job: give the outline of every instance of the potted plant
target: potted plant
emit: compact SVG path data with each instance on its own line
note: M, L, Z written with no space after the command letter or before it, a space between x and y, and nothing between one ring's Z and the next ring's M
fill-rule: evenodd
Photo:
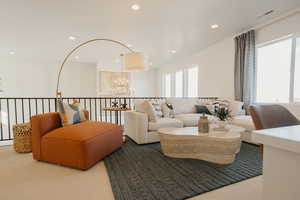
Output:
M224 129L227 122L231 117L230 113L232 112L227 108L229 107L225 106L220 106L222 105L215 107L214 113L213 113L214 115L218 120L219 127L220 129Z

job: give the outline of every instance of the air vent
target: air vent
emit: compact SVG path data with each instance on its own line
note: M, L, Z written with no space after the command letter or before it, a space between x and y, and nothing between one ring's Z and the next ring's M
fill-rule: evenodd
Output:
M261 15L258 16L258 18L260 18L268 16L272 14L273 12L274 14L274 10L270 10L266 12Z
M262 15L266 16L271 14L275 11L273 10L271 10L266 12Z

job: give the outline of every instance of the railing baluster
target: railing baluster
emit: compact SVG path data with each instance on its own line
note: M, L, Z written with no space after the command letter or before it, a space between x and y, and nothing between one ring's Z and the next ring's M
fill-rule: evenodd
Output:
M9 99L7 99L7 108L8 122L8 130L9 138L7 139L11 139L11 135L10 122L10 114L9 103Z
M24 101L22 97L21 101L22 113L22 119L23 123L25 123L24 112Z
M51 112L51 105L50 100L52 100L48 98L48 112Z
M133 108L131 106L131 99L129 99L129 108Z
M55 106L55 112L57 112L57 98L54 99L54 105L55 103L54 108Z
M100 98L100 120L102 123L102 98Z
M92 121L92 112L91 99L89 99L89 112L90 118Z
M107 122L107 111L105 109L105 122ZM105 107L107 107L107 99L105 97Z
M95 114L94 112L95 116L95 121L99 121L97 119L97 102L95 97L94 101L94 105L95 111L94 110Z
M44 99L40 99L42 100L42 112L44 115Z
M18 124L18 120L17 111L17 101L18 100L14 99L14 107L15 111L14 109L15 113L15 124Z
M37 99L35 97L35 105L36 111L35 109L36 116L38 113L38 108Z
M29 110L29 120L31 117L31 100L32 99L28 98L28 102Z
M109 107L112 107L112 100L113 99L109 98ZM110 123L112 123L112 111L110 111Z
M119 121L118 119L120 126L122 123L121 119L122 121L122 115L121 117L122 113L121 110L118 115L119 117ZM119 100L119 102L120 108L122 103L121 99L122 98L117 99Z

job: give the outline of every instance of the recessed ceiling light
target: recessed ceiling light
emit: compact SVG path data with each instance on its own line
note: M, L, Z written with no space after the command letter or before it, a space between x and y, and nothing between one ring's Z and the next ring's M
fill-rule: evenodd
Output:
M171 53L174 54L178 51L175 50L171 50Z
M149 65L152 66L154 64L151 62L149 62Z
M80 56L75 56L75 60L76 58L78 61L79 57Z
M215 29L219 27L219 25L218 24L214 24L210 26L212 27L210 28Z
M9 54L11 55L15 55L15 52L14 51L10 51Z
M140 9L140 5L138 4L133 4L131 7L132 10L136 10L135 11Z
M127 44L127 47L132 47L132 44Z
M74 41L76 40L76 37L72 36L69 36L69 40Z

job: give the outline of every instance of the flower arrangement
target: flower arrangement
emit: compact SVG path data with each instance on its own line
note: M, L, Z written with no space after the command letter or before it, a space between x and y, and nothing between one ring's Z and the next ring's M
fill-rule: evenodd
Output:
M218 105L220 106L216 106L214 110L214 115L221 121L225 121L231 118L231 114L230 116L231 111L227 108L229 107Z

